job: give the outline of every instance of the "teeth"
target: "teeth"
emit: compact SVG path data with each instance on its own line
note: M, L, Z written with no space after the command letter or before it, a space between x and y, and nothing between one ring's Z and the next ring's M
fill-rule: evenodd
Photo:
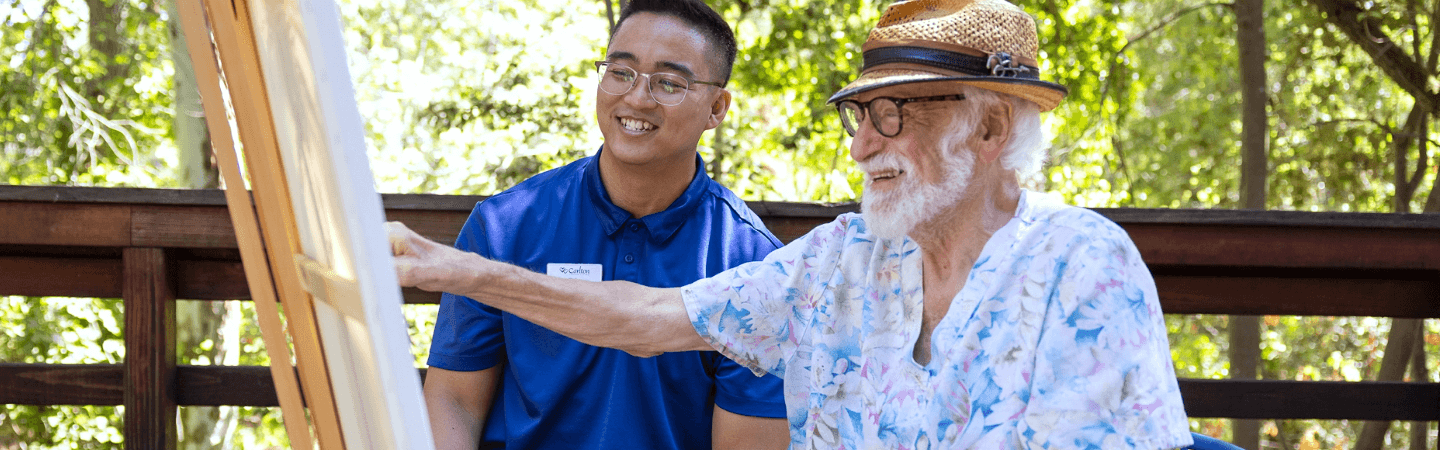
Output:
M872 180L877 180L893 178L905 172L903 170L895 169L888 169L886 170L875 171L870 173Z
M621 118L620 121L623 127L629 130L636 131L648 131L654 129L654 125L644 121L633 119Z

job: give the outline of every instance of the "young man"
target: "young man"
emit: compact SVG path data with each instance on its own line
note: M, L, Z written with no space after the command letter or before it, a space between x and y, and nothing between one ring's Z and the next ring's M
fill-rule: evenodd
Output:
M721 17L700 1L633 0L621 14L604 60L595 63L600 74L596 114L605 142L598 154L534 177L477 205L455 247L553 276L593 280L623 280L654 287L676 287L762 257L781 245L739 198L707 177L695 149L702 133L722 123L731 101L725 87L736 52L733 34ZM438 319L424 391L438 448L472 449L484 441L484 448L651 449L783 448L788 442L780 380L773 376L760 377L713 351L673 353L654 358L638 358L617 350L592 347L458 295L444 294Z

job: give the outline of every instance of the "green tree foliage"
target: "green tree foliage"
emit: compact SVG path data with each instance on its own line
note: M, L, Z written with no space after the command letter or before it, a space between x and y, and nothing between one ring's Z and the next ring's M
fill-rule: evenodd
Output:
M582 3L561 9L536 2L490 2L470 4L435 4L419 9L405 9L389 1L366 4L350 3L341 6L348 22L347 43L377 162L377 178L382 191L457 193L491 193L597 150L601 141L594 119L595 78L591 62L603 58L608 26L602 2ZM847 143L834 111L823 102L850 79L858 62L858 46L881 9L875 2L853 0L846 2L754 3L739 2L714 4L737 27L741 50L730 87L736 99L725 124L702 140L700 152L711 163L710 174L750 199L835 201L857 199L860 179L848 170ZM495 24L488 27L472 27L476 23ZM545 35L543 45L532 37Z
M1051 165L1046 168L1046 186L1083 205L1185 208L1239 208L1240 102L1234 17L1228 3L1170 2L1033 3L1027 6L1041 23L1042 41L1057 49L1041 59L1072 92L1051 118L1056 136ZM1271 122L1269 204L1278 209L1393 212L1397 157L1392 146L1414 100L1375 66L1370 57L1333 26L1309 3L1298 1L1267 1L1268 72ZM1389 320L1370 318L1267 318L1262 329L1262 379L1353 381L1374 379ZM1226 318L1219 316L1169 316L1173 357L1181 377L1222 378L1228 377ZM1359 422L1302 420L1266 422L1263 428L1264 444L1285 448L1349 448L1359 433ZM1411 53L1427 58L1434 74L1434 11L1412 2L1376 2L1372 14L1382 17L1388 33ZM1405 210L1419 210L1434 182L1433 165L1425 165L1431 157L1417 146L1406 149L1406 177L1420 181ZM1228 438L1228 421L1191 420L1195 431ZM1407 443L1402 430L1394 430L1386 448L1403 448ZM1430 320L1428 354L1436 354L1436 324ZM1419 140L1435 142L1434 128L1424 128ZM1426 371L1433 380L1437 367L1431 360Z
M540 171L561 165L598 148L601 141L594 125L592 60L600 59L607 34L602 3L580 2L561 8L540 1L491 2L431 2L421 5L398 1L344 2L340 7L347 23L346 40L362 113L366 116L379 188L387 192L494 193Z
M340 1L349 59L380 191L489 194L596 150L602 140L594 125L595 78L590 62L603 57L608 28L605 0L556 3L537 0L469 2ZM1070 87L1070 94L1045 122L1054 139L1049 164L1028 185L1060 193L1076 204L1095 207L1230 208L1239 206L1240 117L1234 16L1229 3L1197 0L1017 0L1039 23L1043 76ZM167 12L148 0L0 0L0 183L175 187L174 142ZM1316 7L1318 0L1269 0L1266 6L1271 141L1268 204L1277 209L1374 212L1423 209L1435 180L1433 111L1411 120L1415 99ZM858 200L862 185L847 154L849 142L826 98L852 79L861 62L859 47L888 0L712 0L736 30L740 51L730 88L736 100L725 123L700 141L709 174L747 199L834 202ZM119 362L118 300L0 298L0 323L21 324L0 330L0 362ZM1262 329L1262 379L1371 380L1382 355L1389 319L1266 317ZM0 448L119 448L116 408L8 406L0 410ZM1425 82L1434 89L1437 57L1435 2L1383 0L1364 3L1362 18L1428 71ZM1225 316L1170 316L1167 321L1176 370L1181 377L1224 378L1229 374ZM1348 447L1360 425L1341 421L1280 421L1265 424L1266 444L1288 449ZM246 449L285 445L276 410L245 407L234 445ZM406 306L419 365L428 349L435 307ZM252 322L242 330L240 364L268 364ZM1194 430L1225 438L1227 421L1195 420ZM1428 322L1426 353L1440 355L1440 323ZM1392 431L1388 448L1403 448L1402 431ZM1426 373L1435 379L1440 361L1430 357Z
M1044 60L1071 89L1071 97L1052 115L1058 122L1052 165L1047 170L1049 187L1084 205L1186 208L1237 207L1239 202L1239 86L1233 16L1227 3L1170 1L1162 2L1120 2L1089 6L1042 4L1033 6L1044 28L1054 22L1055 34L1040 38L1056 50ZM1268 70L1272 136L1268 203L1278 209L1387 212L1395 195L1394 157L1390 144L1414 101L1384 75L1364 52L1326 22L1317 10L1305 1L1267 1ZM1400 2L1378 4L1374 12L1396 27L1413 31L1394 35L1403 46L1432 51L1434 10L1406 10ZM1421 183L1412 205L1418 211L1432 183ZM1412 149L1409 161L1429 159ZM1427 129L1426 139L1434 142L1435 132ZM1422 175L1433 181L1433 170Z
M0 4L0 92L0 181L12 184L106 185L115 186L167 184L159 168L162 154L155 151L168 143L166 130L173 116L170 110L170 71L163 20L155 4L128 0L57 0L35 1L8 0Z
M163 19L154 4L121 0L0 1L0 184L124 185L171 186L161 163L169 141L166 131L173 116L170 110L170 79ZM119 364L123 359L123 341L119 339L121 311L119 300L57 299L5 297L0 298L0 323L8 324L0 335L0 361L61 364ZM6 405L0 408L0 448L120 448L120 416L115 407Z
M862 62L859 49L870 27L876 22L886 3L866 0L814 1L734 1L716 2L713 6L734 25L739 47L731 89L736 100L727 121L712 135L702 153L711 163L710 175L747 199L766 200L850 201L858 199L862 182L848 156L848 138L833 107L825 103L831 95L852 80Z
M0 362L60 364L119 364L123 362L124 341L121 334L123 321L119 300L105 300L0 296L0 323L8 324L0 329ZM122 441L120 417L115 407L5 405L0 408L0 448L76 449L117 448Z

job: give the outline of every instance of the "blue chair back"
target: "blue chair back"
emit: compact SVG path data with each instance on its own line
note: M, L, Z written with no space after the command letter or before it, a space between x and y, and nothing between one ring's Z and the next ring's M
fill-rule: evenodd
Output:
M1184 448L1183 450L1244 450L1242 448L1227 442L1201 434L1191 432L1194 441L1193 445Z

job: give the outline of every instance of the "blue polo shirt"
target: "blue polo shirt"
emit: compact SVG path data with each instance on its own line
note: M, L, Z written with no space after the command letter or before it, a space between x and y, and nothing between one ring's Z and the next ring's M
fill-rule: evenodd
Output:
M467 298L446 293L442 297L428 365L454 371L476 371L503 364L501 387L485 426L484 439L518 449L710 449L714 405L742 416L785 418L781 379L772 376L756 377L749 370L712 351L671 353L640 359L618 350L589 346ZM705 175L698 154L696 175L684 193L666 210L639 219L612 203L600 179L597 154L533 177L478 204L463 228L455 247L539 272L571 277L598 276L605 280L625 280L652 287L679 287L746 262L760 259L781 245L743 201Z

